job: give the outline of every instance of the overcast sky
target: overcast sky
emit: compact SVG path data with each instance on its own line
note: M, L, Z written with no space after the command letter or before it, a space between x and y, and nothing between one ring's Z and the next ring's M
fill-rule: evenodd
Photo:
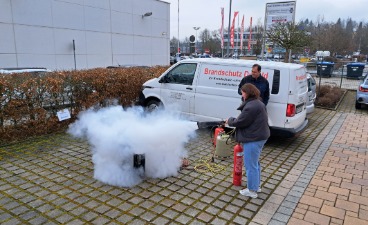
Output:
M179 0L179 36L180 40L195 34L193 27L199 27L198 36L200 31L206 28L212 31L220 28L221 24L221 6L225 11L224 22L226 30L228 26L230 0ZM296 12L295 17L297 22L307 18L316 22L318 18L323 18L327 22L336 22L338 18L344 19L351 18L356 21L368 23L368 0L296 0ZM283 2L280 0L232 0L232 18L234 11L239 11L240 19L240 24L243 14L245 19L245 27L249 27L250 17L253 17L253 25L259 21L263 24L264 20L265 10L266 3L279 2ZM170 39L174 36L178 38L178 0L162 0L170 3Z

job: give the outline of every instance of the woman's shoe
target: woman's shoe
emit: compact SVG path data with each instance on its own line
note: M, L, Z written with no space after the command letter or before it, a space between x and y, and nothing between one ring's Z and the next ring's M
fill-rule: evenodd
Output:
M242 190L241 190L238 192L242 195L253 198L257 198L258 196L257 192L251 191L247 188Z

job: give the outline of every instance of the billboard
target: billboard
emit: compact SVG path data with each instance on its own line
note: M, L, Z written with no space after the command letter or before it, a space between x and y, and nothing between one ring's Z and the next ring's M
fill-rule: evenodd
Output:
M289 22L294 22L295 16L296 1L289 1L287 2L283 2L267 3L266 5L265 20L266 30L269 30L272 25L276 23Z

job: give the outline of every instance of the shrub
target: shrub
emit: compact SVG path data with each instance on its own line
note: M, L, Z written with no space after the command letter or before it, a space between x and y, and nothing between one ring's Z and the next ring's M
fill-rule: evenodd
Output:
M43 77L36 77L26 73L7 75L0 75L0 144L15 140L20 140L32 136L54 132L58 130L65 129L69 124L75 120L78 113L90 107L105 107L114 104L119 104L125 106L129 106L135 103L138 98L143 83L152 78L157 77L169 67L157 67L147 68L139 68L135 67L129 68L103 69L102 68L76 71L58 71L49 73ZM68 108L71 113L72 119L59 122L57 116L57 111Z
M329 56L325 56L323 59L323 61L328 62L336 63L337 59L336 61L336 58Z
M321 85L319 89L318 85L316 89L317 94L317 98L315 103L316 105L317 106L329 108L335 108L338 103L343 95L344 94L344 90L340 88L335 86L325 85Z

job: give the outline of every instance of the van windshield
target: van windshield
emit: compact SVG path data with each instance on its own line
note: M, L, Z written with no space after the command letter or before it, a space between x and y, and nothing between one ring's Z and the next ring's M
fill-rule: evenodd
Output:
M197 64L195 63L183 63L181 64L180 64L171 70L166 76L167 80L166 78L167 83L171 83L187 85L192 85L197 66Z

